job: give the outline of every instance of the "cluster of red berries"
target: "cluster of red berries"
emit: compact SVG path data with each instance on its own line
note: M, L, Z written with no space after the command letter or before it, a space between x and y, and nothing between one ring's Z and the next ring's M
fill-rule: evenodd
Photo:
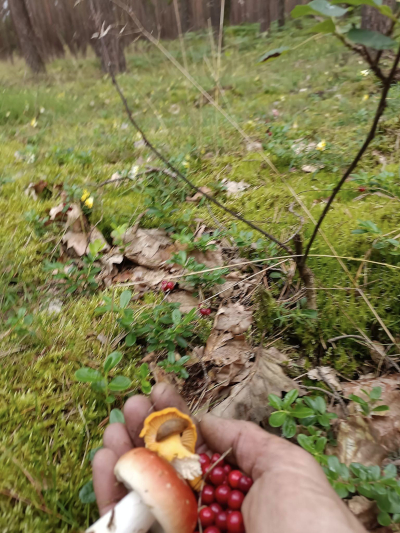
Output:
M163 280L161 283L161 288L164 292L171 291L174 289L175 285L175 283L171 281L169 281Z
M199 520L203 528L203 533L245 533L243 518L241 508L246 494L250 489L253 483L252 479L238 470L234 470L222 460L210 471L206 479L207 484L203 488L201 496L201 503L206 507L201 507L199 514ZM214 454L211 458L206 454L200 454L200 461L203 474L207 472L213 464L217 462L220 458L220 454Z
M201 308L200 307L199 312L202 316L207 316L211 314L211 309L209 308Z

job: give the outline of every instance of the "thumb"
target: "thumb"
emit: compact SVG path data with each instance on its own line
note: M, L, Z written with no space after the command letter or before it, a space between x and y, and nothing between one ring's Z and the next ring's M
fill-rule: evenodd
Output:
M221 418L208 414L201 421L200 426L203 437L207 445L211 450L222 454L231 448L232 452L227 457L238 465L244 472L255 480L264 472L268 469L268 465L276 460L280 460L283 454L288 453L287 446L291 449L293 445L263 430L254 423Z

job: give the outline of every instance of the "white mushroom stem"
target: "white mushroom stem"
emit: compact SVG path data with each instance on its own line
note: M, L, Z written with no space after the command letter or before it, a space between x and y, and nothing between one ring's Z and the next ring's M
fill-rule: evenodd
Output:
M146 533L155 522L154 516L147 505L143 502L141 498L136 492L132 491L126 496L110 511L105 514L86 531L86 533Z

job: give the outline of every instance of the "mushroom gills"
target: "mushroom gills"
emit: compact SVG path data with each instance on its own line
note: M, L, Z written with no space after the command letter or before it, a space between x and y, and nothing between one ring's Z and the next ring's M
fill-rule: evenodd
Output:
M157 431L156 437L156 441L159 442L168 437L176 434L180 434L189 426L188 421L180 418L172 418L166 421L162 424L160 426Z
M135 492L129 492L118 504L115 508L104 515L94 524L90 528L86 530L86 533L141 533L146 532L155 524L155 519L148 506L144 504L140 496Z

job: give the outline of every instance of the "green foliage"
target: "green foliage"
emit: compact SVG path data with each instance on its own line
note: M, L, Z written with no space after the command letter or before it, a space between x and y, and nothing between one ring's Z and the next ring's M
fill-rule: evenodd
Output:
M144 394L150 394L151 390L151 385L149 381L150 371L147 363L143 363L139 368L140 386L141 389Z
M365 221L358 220L358 228L352 231L352 234L356 234L361 235L366 234L372 237L374 240L372 247L377 250L383 251L387 251L391 255L397 256L400 255L400 242L396 239L385 237L382 232L375 223L369 220Z
M195 287L200 287L205 290L209 290L216 284L221 284L225 282L223 275L229 274L229 269L220 269L209 272L205 272L201 274L192 274L185 276L185 282ZM186 270L192 272L201 272L207 269L206 265L199 263L192 257L188 257L186 252L182 250L177 253L175 253L169 261L169 263L181 265Z
M359 44L364 46L370 48L377 50L384 50L393 48L396 44L396 41L384 35L380 32L362 29L352 28L347 34L348 39L356 44Z
M175 373L179 378L188 379L189 375L184 365L190 358L189 356L185 356L181 357L177 360L175 358L175 353L169 351L168 358L158 364L168 373Z
M179 233L172 234L172 238L180 243L180 244L185 245L187 251L191 251L196 249L206 253L209 250L214 250L216 247L215 243L215 239L218 238L220 232L217 229L212 235L206 234L202 234L200 238L195 239L195 235L186 228Z
M106 405L112 404L117 399L112 393L119 393L125 391L131 387L131 381L129 378L122 375L117 375L109 379L109 372L115 368L119 363L124 355L120 352L116 351L108 355L104 362L102 371L87 367L83 367L75 372L75 377L79 382L86 383L90 383L93 391L104 394Z
M70 260L64 264L59 262L52 262L46 261L44 265L45 270L53 273L54 279L59 279L64 281L66 288L66 293L71 294L77 292L84 294L92 294L97 290L98 284L96 280L96 276L102 269L94 263L100 258L100 252L105 244L100 240L96 240L88 245L88 254L82 258L83 266L80 268L74 261Z
M367 401L357 395L351 394L348 398L360 405L363 415L368 416L376 412L380 412L389 410L389 407L386 405L380 405L376 406L375 404L381 401L381 397L382 391L381 387L375 387L369 392L363 389L361 389L367 398Z
M19 308L16 313L8 318L5 323L5 326L11 330L10 333L12 335L17 335L18 337L35 336L35 331L30 327L32 326L34 317L31 313L28 313L26 308Z
M25 213L25 220L30 224L31 224L34 232L37 237L43 237L47 233L48 229L47 223L49 220L49 216L42 217L34 210L30 210Z

